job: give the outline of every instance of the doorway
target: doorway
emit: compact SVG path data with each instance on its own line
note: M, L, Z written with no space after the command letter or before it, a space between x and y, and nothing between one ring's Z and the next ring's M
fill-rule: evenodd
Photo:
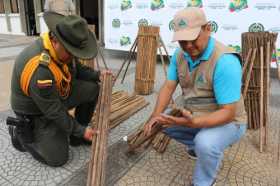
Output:
M99 1L97 0L91 1L93 0L80 0L80 12L81 16L87 20L88 24L92 24L95 25L95 32L98 39L99 39L99 21L100 21L98 13L99 7Z
M24 6L25 16L27 31L27 35L29 36L38 35L36 28L36 26L35 13L33 0L32 1L28 0L24 0Z

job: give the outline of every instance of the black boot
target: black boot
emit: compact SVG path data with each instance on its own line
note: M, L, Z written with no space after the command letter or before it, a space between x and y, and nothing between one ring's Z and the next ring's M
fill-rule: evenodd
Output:
M20 141L18 137L18 135L16 131L16 127L14 126L8 126L8 130L11 137L11 141L14 148L21 152L26 152L26 150Z
M74 147L82 145L87 145L89 146L93 143L90 141L88 141L83 138L81 138L71 135L70 138L70 145Z
M70 145L75 147L78 146L82 145L83 143L83 139L72 135L70 135Z

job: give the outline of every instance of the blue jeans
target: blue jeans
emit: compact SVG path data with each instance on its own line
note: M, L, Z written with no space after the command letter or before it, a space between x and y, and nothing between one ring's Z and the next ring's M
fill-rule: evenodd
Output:
M238 124L233 122L227 124L211 128L207 128L197 129L180 126L171 127L164 130L165 133L172 138L188 146L188 149L193 149L197 156L197 158L194 170L193 177L192 176L194 186L210 186L215 179L221 162L223 158L223 153L226 148L232 144L237 143L245 133L247 125L243 124Z

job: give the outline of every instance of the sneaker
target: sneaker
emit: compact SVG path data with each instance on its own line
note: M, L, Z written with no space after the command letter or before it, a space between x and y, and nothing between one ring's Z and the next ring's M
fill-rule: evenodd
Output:
M194 150L192 149L187 149L187 154L190 159L197 160L197 156Z
M11 137L11 141L14 148L19 151L22 152L26 152L26 150L19 140L16 134L16 127L14 126L8 126L8 131Z

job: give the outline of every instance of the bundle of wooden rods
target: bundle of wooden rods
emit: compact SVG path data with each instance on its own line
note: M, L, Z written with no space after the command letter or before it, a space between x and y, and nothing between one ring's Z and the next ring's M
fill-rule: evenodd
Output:
M120 91L115 93L114 92L113 97L112 106L110 118L110 129L115 127L127 119L132 115L141 109L149 105L149 101L148 103L144 98L144 97L137 95L129 95L125 92L124 91Z
M248 116L248 129L256 129L260 128L260 151L263 152L263 144L267 144L267 131L269 118L269 113L268 111L269 107L270 85L270 67L272 55L275 50L275 44L277 37L277 33L261 32L251 32L247 33L242 33L242 42L243 66L243 96L245 100L245 106Z
M111 103L112 93L112 75L106 74L102 76L101 90L100 88L97 108L96 115L97 121L95 126L92 126L99 132L93 136L91 150L91 154L88 171L87 186L101 186L105 184L105 172L107 157L107 142L109 127L109 120Z
M111 109L109 120L110 121L109 126L110 129L114 128L134 114L138 111L150 104L146 101L143 96L135 95L129 95L127 92L123 91L117 91L112 94L112 98ZM96 123L96 116L94 115L92 119L94 124Z
M154 124L151 131L149 135L144 135L144 127L147 123L146 121L146 123L140 126L137 131L132 134L128 136L128 143L129 147L128 151L130 152L134 152L138 149L145 149L151 144L153 144L153 148L158 152L163 153L166 149L169 143L170 139L167 135L161 132L162 128L160 124ZM178 116L182 115L180 109L173 108L170 113L166 113L173 116Z
M135 82L135 87L134 89L136 94L144 95L148 95L149 94L153 91L155 78L156 62L157 51L159 42L159 27L151 26L140 26L139 29L137 39L137 61L136 65Z

